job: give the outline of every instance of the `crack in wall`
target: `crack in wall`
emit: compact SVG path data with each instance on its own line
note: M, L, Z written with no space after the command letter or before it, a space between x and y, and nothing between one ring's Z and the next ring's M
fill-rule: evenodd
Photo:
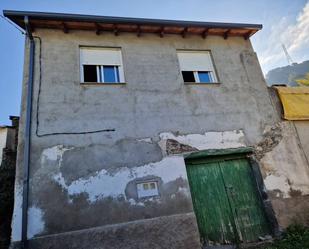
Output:
M292 198L296 196L309 194L309 187L307 183L309 182L309 172L306 161L299 146L299 142L292 123L287 121L286 121L275 124L274 126L266 127L262 141L255 146L255 151L256 157L261 163L265 185L268 191L273 198Z
M273 126L266 127L266 128L263 134L263 139L256 145L254 150L255 152L255 157L259 160L268 152L272 151L273 149L274 148L279 144L283 137L282 132L282 128L279 122Z

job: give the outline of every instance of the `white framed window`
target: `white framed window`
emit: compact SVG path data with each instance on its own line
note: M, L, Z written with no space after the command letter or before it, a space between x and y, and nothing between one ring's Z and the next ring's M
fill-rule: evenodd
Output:
M81 82L86 83L123 83L124 81L123 65L122 61L121 50L118 48L108 48L86 47L81 47L80 50Z
M184 82L189 83L217 83L218 81L215 71L211 56L210 51L177 51L177 54L179 62L180 68Z
M157 181L148 181L150 182L145 182L137 183L137 190L138 198L151 197L159 196L158 185Z

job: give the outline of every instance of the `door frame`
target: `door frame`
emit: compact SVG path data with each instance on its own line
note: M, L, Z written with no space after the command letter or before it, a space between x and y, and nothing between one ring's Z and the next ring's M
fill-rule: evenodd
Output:
M222 157L222 156L227 157L230 155L233 158L247 158L247 159L252 170L253 177L256 182L257 191L262 203L262 207L264 210L266 219L269 224L270 229L272 233L276 237L280 235L280 231L278 222L276 218L274 210L272 206L271 201L268 196L258 161L254 155L254 147L239 147L241 148L219 149L211 149L194 152L186 154L184 156L185 163L193 159L206 159Z

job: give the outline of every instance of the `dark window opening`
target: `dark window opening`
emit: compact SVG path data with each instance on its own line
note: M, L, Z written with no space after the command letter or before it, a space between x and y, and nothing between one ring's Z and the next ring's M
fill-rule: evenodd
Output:
M97 75L97 69L96 65L83 65L84 81L85 82L98 82Z
M182 71L182 74L184 82L195 82L195 79L193 71Z

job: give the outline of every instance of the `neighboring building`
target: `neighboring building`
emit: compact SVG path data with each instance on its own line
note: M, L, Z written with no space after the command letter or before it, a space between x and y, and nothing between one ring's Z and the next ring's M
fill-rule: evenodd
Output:
M18 127L19 117L11 116L10 117L11 122L12 120L12 125L10 126L0 126L0 168L3 157L4 152L5 153L4 149L5 150L12 152L16 152L17 148L17 137Z
M276 210L277 216L280 224L285 227L290 224L296 222L309 225L309 209L308 186L309 183L307 178L308 174L309 156L309 87L287 87L283 85L279 85L269 88L272 101L279 119L283 119L280 123L282 140L274 150L278 155L274 154L272 159L268 158L282 164L281 168L274 168L269 162L267 169L268 172L275 172L275 181L277 186L274 185L273 188L277 187L272 196L272 202ZM285 153L280 152L285 150Z
M2 160L3 149L6 147L7 139L7 134L8 128L5 126L0 126L0 163Z
M0 164L0 224L0 248L7 249L10 243L11 231L11 225L14 202L14 192L15 172L17 149L17 142L18 127L19 117L10 116L11 126L4 126L0 127Z
M4 15L29 33L26 42L21 124L17 168L12 246L17 248L21 240L29 239L31 248L200 248L200 241L209 245L253 242L264 236L276 233L296 220L304 222L308 213L309 167L297 135L289 123L283 122L275 110L255 53L248 38L260 29L262 25L156 20L47 13L4 11ZM31 117L30 144L28 133L30 113ZM27 183L27 166L29 166L29 191ZM27 99L33 108L27 108ZM29 164L26 152L29 147Z

